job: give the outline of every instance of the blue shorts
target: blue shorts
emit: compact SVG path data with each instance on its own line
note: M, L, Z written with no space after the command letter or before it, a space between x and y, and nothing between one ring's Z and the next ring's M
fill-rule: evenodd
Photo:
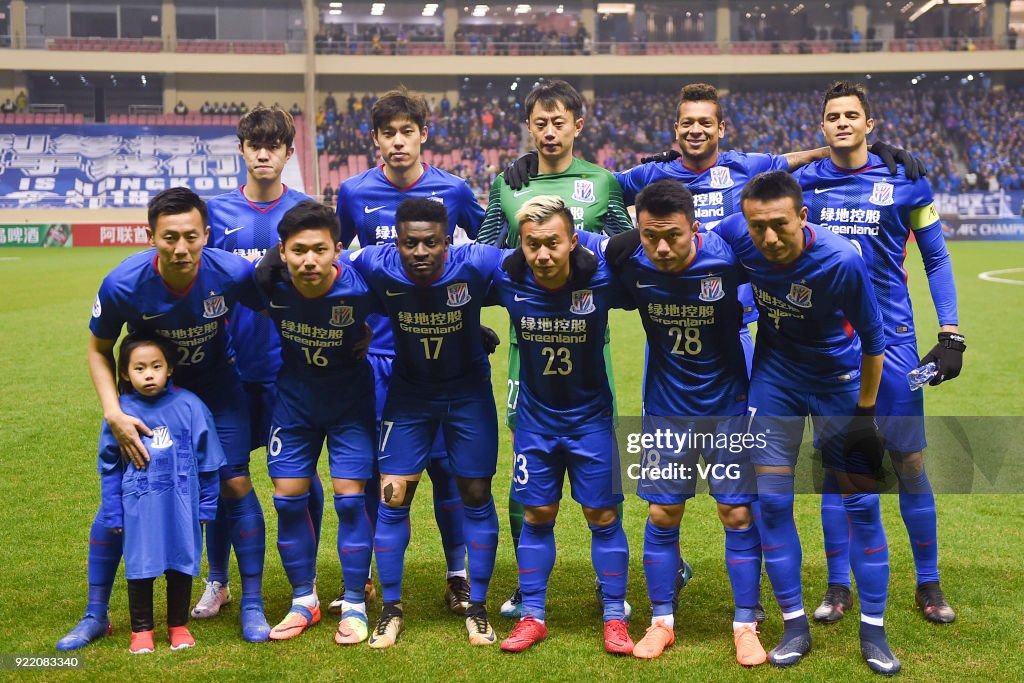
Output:
M719 503L729 505L746 505L756 500L756 482L747 446L747 419L746 415L727 418L703 418L665 417L646 415L643 420L644 434L654 434L656 430L669 430L676 435L699 440L679 448L645 449L637 474L637 496L651 503L670 505L681 504L695 496L698 479L706 479L711 496ZM709 468L703 477L697 465L700 455Z
M614 429L610 428L581 435L554 436L550 437L519 429L515 431L513 447L512 499L526 506L539 507L560 501L566 471L570 481L572 498L583 506L591 508L605 508L615 506L624 501L619 473L619 457Z
M221 481L243 475L250 460L250 436L251 432L248 408L248 399L241 382L236 373L232 372L196 387L185 387L197 394L211 411L227 464L221 471Z
M269 433L276 400L276 383L243 382L243 384L247 399L251 426L250 443L251 449L256 449L267 445L267 437Z
M375 403L376 419L379 425L382 418L384 406L388 393L388 388L392 372L393 356L368 354L367 358L373 370L375 386ZM443 432L439 429L431 448L431 459L446 459L447 455Z
M922 451L926 446L924 415L924 389L911 392L906 375L918 366L919 361L915 342L886 347L882 375L876 405L877 423L886 441L886 448L897 453L912 453Z
M764 373L755 373L751 379L748 402L748 412L750 416L750 431L758 440L759 445L752 448L750 456L753 465L795 467L800 449L806 415L812 417L816 444L820 443L824 466L845 471L842 434L849 417L853 414L859 395L859 382L851 382L851 386L839 391L825 392L813 392L791 388L778 378Z
M373 391L372 373L368 365L362 364L362 370L343 380L346 389L341 389L337 377L321 379L295 378L279 380L277 391L278 398L268 436L267 464L271 478L310 478L316 473L318 459L326 438L331 478L366 480L372 476L375 452L375 421L369 393Z
M426 467L431 455L431 448L439 432L443 433L447 457L455 476L465 478L491 478L496 471L497 451L497 415L490 383L481 386L472 393L452 398L442 398L420 395L406 395L400 390L390 391L386 400L379 429L378 452L378 467L381 474L404 476L420 474Z

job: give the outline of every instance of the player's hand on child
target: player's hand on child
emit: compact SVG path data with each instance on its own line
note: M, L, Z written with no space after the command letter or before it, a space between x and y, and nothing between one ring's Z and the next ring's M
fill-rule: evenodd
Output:
M122 457L139 469L144 469L149 460L149 456L139 434L151 436L153 432L138 418L119 412L118 414L105 417L121 450Z

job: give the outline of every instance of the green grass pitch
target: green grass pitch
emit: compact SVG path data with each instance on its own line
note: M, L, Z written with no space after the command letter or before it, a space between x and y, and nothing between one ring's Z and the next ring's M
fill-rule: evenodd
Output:
M677 614L677 643L654 662L612 657L602 651L600 611L595 601L587 530L578 507L567 498L556 532L559 553L549 592L549 641L518 656L467 646L463 623L442 608L444 564L430 503L430 486L424 486L416 502L405 579L406 632L394 649L377 653L364 646L344 649L333 644L331 618L294 641L253 645L240 641L236 601L217 619L192 623L198 648L175 654L159 641L156 655L130 657L126 592L119 576L110 610L116 634L84 650L85 672L48 673L46 678L218 680L471 680L475 681L622 680L778 680L865 679L871 675L859 656L856 611L834 627L812 626L815 650L794 670L744 669L735 664L731 636L731 597L722 558L722 532L707 495L692 501L683 523L682 548L696 572ZM96 443L101 415L86 369L87 321L101 277L130 251L114 249L31 250L0 248L0 496L4 510L0 533L0 653L27 655L55 654L54 643L81 617L86 595L87 532L97 506ZM938 501L943 585L958 614L957 623L943 628L926 623L912 606L915 574L895 495L884 497L883 513L893 553L887 626L893 648L904 664L903 680L1021 680L1021 645L1023 497L1010 495L942 495ZM947 385L926 389L930 415L1024 415L1019 355L1024 331L1024 287L978 280L980 271L1024 267L1024 243L955 243L950 245L957 277L962 330L968 339L964 376ZM613 315L613 355L621 414L639 414L642 332L634 312ZM496 615L516 582L515 565L504 512L510 465L509 435L502 430L496 492L503 535L489 605L499 637L507 635L511 625ZM254 455L252 471L269 522L264 595L269 619L273 624L288 610L290 592L274 545L276 521L261 452ZM808 610L817 605L826 580L816 496L803 495L796 504L804 550L804 597ZM636 497L627 499L625 521L632 552L628 598L636 610L630 633L639 640L650 616L641 562L645 508ZM923 349L934 343L935 319L918 253L912 244L907 260ZM332 599L341 579L334 543L337 519L328 505L318 566L320 599ZM780 618L765 577L761 595L770 615L761 639L768 649L780 638ZM495 361L494 388L500 406L505 394L504 345ZM489 309L484 321L504 335L508 325L504 311ZM157 624L163 619L162 582L157 582Z

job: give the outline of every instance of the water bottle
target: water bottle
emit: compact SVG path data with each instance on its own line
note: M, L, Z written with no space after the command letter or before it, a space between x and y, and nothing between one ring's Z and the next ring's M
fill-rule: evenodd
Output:
M930 362L909 372L907 376L908 383L911 391L915 391L919 389L935 377L938 371L937 366L935 362Z

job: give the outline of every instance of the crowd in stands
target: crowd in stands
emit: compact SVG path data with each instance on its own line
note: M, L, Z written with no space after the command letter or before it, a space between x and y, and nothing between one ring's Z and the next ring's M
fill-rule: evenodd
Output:
M556 30L545 30L536 26L489 25L461 28L455 32L456 54L477 55L590 55L593 49L591 37L584 27L581 26L572 34Z
M877 122L872 138L903 146L925 161L934 190L941 193L968 190L1024 190L1024 89L990 90L948 87L937 89L880 90L872 94L872 115ZM522 150L521 105L497 96L466 96L454 106L447 98L431 103L432 112L426 149L438 154L460 149L461 161L448 171L466 177L479 196L486 193L494 176L510 157ZM644 155L674 147L676 91L658 93L647 90L602 95L589 108L583 133L575 145L580 154L612 170L630 168ZM807 91L736 91L722 99L727 125L722 148L753 152L786 152L824 146L820 130L820 93ZM317 150L339 163L349 153L365 154L370 165L377 162L370 134L369 110L375 98L369 94L360 99L350 96L344 106L322 107L317 116ZM498 165L487 159L481 151L495 148L501 152Z
M340 54L345 55L366 54L383 55L406 54L410 43L443 43L444 37L442 28L438 25L418 26L408 28L403 25L350 26L348 31L340 24L322 23L316 37L316 53L321 54Z

